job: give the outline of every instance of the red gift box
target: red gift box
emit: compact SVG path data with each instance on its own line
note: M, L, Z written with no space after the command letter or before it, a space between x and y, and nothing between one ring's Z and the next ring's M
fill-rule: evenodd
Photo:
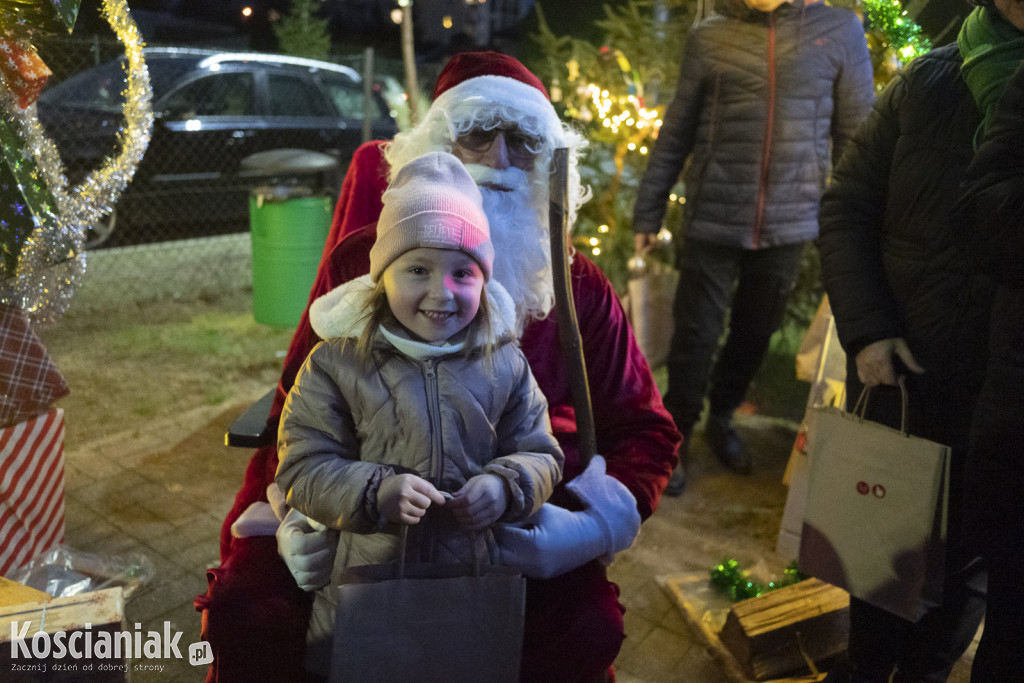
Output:
M54 409L47 413L5 429L0 429L0 539L4 540L0 548L0 576L24 564L37 555L63 543L65 526L64 505L64 418L62 409Z

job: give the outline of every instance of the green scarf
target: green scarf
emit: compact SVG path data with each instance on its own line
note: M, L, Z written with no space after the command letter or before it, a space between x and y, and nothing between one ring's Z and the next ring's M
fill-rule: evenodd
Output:
M1010 78L1024 60L1024 34L1000 15L997 10L978 6L968 16L963 23L957 39L959 50L963 58L961 73L974 98L984 118L975 140L978 141L988 125L996 104Z

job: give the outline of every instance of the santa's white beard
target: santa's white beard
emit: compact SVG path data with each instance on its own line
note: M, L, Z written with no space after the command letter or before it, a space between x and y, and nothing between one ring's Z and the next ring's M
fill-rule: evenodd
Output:
M467 164L466 168L479 186L483 199L483 207L490 225L491 238L495 251L493 276L508 291L516 305L519 330L529 319L542 319L548 315L554 304L549 235L547 228L547 197L545 188L531 187L527 174L516 168L497 170L474 164ZM497 185L504 189L494 189L487 185Z

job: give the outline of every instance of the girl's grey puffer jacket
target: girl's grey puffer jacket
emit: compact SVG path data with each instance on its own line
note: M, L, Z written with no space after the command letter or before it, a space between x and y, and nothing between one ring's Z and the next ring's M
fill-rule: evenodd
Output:
M469 358L461 351L419 361L400 352L378 333L373 352L373 367L368 369L354 356L354 339L363 331L362 304L372 285L366 277L347 283L313 305L310 319L324 341L314 349L301 369L286 402L279 430L280 463L276 478L290 505L313 519L342 532L335 561L335 580L344 567L389 562L397 556L397 530L377 512L377 494L381 481L392 474L406 472L420 474L442 492L456 492L470 478L483 472L496 474L506 482L510 500L502 522L514 522L528 517L544 503L561 477L563 455L550 431L547 405L505 321L515 319L512 301L497 282L488 284L497 344L489 364L477 349ZM425 520L409 529L409 551L438 562L469 562L474 559L469 537L444 510L433 507ZM476 535L478 550L495 559L497 552L490 533Z

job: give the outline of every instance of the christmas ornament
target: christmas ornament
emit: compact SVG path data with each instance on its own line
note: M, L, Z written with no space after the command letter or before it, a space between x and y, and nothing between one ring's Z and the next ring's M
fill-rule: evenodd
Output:
M660 249L666 249L671 246L673 239L673 233L666 228L661 228L656 235L656 243L655 248Z
M630 277L633 278L641 277L645 274L647 266L646 260L641 255L634 255L627 260L627 267Z
M736 602L761 595L766 592L799 582L805 578L798 570L795 562L789 564L784 571L784 578L778 582L763 583L750 579L749 572L743 570L735 559L727 558L710 570L710 579L711 585L729 597L732 601Z

